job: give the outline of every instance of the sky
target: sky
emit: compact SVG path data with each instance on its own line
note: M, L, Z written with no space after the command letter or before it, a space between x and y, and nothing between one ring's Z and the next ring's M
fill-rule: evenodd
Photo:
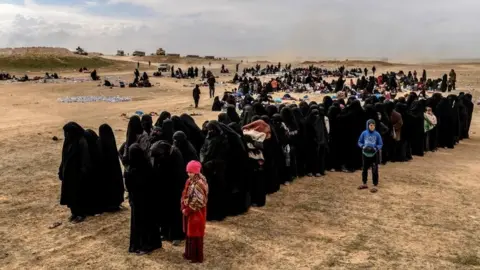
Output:
M0 47L47 46L74 48L80 46L88 51L114 54L118 48L129 52L140 50L150 53L161 47L171 53L225 56L263 56L345 58L362 57L366 58L419 59L480 58L480 18L477 14L480 10L480 0L383 0L201 0L11 0L0 0Z

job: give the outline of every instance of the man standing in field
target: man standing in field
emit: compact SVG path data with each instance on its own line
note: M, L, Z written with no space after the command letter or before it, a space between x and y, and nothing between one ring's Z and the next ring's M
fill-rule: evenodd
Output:
M210 75L207 81L209 86L210 99L211 97L212 99L215 95L215 85L216 81L214 76L212 75Z
M456 91L456 74L454 70L455 69L451 69L450 73L449 73L451 85L454 91L455 89Z
M195 105L195 108L198 108L199 101L201 92L199 88L199 87L198 83L195 88L193 90L193 97Z

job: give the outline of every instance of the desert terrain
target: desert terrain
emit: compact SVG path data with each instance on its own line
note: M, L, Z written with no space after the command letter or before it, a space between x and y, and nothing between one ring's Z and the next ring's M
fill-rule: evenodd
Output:
M300 179L267 198L267 206L261 209L253 208L245 215L227 218L224 222L208 222L205 240L205 264L193 266L182 259L183 247L174 247L165 242L163 249L145 256L128 254L130 218L129 205L125 202L124 211L87 218L86 222L75 225L68 223L69 210L59 205L60 184L57 175L63 141L63 125L69 121L76 121L84 127L96 130L103 122L113 126L119 146L125 138L128 116L139 110L146 112L170 111L172 115L186 112L202 114L194 117L199 125L206 119L216 119L216 113L210 112L212 101L208 96L208 89L203 86L199 109L194 109L190 91L198 81L151 77L153 88L108 88L98 86L99 82L67 83L0 83L0 150L0 269L327 269L480 269L480 115L476 108L473 117L470 139L462 141L454 150L440 150L407 163L391 163L380 167L380 191L376 194L357 190L361 173L329 173L323 179L309 178ZM402 64L376 63L377 71L394 70L426 70L429 77L439 77L453 68L457 71L457 87L474 95L475 104L480 95L474 89L480 89L480 63ZM119 64L117 57L104 57L108 65L98 67L98 74L119 77L131 82L136 61L142 61L141 71L154 72L156 62L149 68L143 58L123 58ZM127 96L132 98L132 102L114 103L60 103L56 99L68 96L86 96L90 95ZM60 76L89 77L75 71L73 66L28 69L23 64L11 69L14 75L39 74L58 70ZM214 62L210 69L224 81L230 80L234 75L222 76L219 71L222 62ZM372 63L348 61L347 67L371 67ZM237 86L225 84L217 87L217 95ZM224 62L230 70L234 70L236 61ZM340 63L330 62L323 65L336 68ZM239 67L254 65L255 58ZM208 67L208 60L194 63ZM186 67L188 63L180 61L174 64ZM0 70L9 71L7 65L0 65ZM60 226L51 228L55 222L62 222ZM56 135L60 141L51 140ZM276 64L280 59L271 59Z

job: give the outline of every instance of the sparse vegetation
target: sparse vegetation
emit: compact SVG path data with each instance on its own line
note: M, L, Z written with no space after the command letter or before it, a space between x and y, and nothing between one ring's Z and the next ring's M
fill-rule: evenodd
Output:
M46 70L77 69L81 67L88 67L89 69L112 66L117 62L99 57L64 56L38 55L26 55L24 56L16 56L0 57L0 70L5 70L9 71L14 70L23 71Z

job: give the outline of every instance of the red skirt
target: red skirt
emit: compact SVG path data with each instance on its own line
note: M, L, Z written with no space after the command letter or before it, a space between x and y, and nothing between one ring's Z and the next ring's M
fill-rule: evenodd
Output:
M188 237L186 238L185 251L184 258L191 261L193 263L202 263L204 259L203 250L203 237Z

